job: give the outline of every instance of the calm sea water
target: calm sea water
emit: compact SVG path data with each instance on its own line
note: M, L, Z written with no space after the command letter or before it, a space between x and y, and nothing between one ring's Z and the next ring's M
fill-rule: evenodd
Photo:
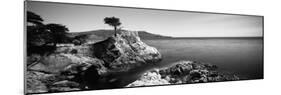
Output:
M162 40L143 40L147 44L155 47L159 50L163 57L162 61L158 67L163 67L169 65L174 62L181 60L190 60L208 63L216 65L219 67L218 71L223 71L229 73L233 73L241 76L242 77L246 77L252 79L256 79L263 78L263 39L242 39L240 38L236 39L232 39L172 39L166 40L168 39Z

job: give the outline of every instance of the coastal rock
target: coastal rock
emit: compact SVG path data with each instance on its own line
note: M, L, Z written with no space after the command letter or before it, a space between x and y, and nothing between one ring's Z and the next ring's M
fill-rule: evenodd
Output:
M100 66L104 64L103 61L99 60L100 59L90 57L77 55L69 54L59 53L61 54L52 54L47 56L43 56L40 58L38 63L34 65L29 67L28 70L37 71L39 71L47 73L57 73L70 72L75 73L79 72L84 71L90 67L90 66L95 65L100 65ZM79 71L80 70L82 71Z
M131 83L125 87L131 87L142 86L146 86L159 85L163 85L170 84L169 81L165 80L167 79L162 79L160 74L159 73L158 69L156 69L154 70L146 73L145 72L141 78L132 83Z
M33 72L27 71L26 74L26 89L27 93L37 93L44 92L48 92L47 86L40 80L43 79L46 77L45 74L38 72Z
M233 74L227 74L216 71L217 67L217 66L209 64L202 63L193 61L180 61L175 63L171 66L166 68L156 69L155 69L144 74L143 75L140 79L126 86L129 86L127 87L140 86L160 85L173 84L192 83L197 83L212 82L227 81L240 80L238 79L240 78ZM151 76L147 77L148 73L149 75ZM158 77L153 79L152 80L153 77ZM150 74L151 73L156 73L154 74ZM150 83L153 82L153 84Z
M68 91L75 90L81 90L81 86L78 82L73 80L73 77L68 77L68 75L60 74L50 74L42 72L34 71L27 71L27 92L29 93L33 93L50 92Z
M161 55L156 48L147 45L141 41L139 37L137 32L123 31L119 31L119 33L115 36L110 37L103 41L92 44L82 45L78 46L60 47L52 54L38 57L34 58L37 60L36 65L33 60L32 62L27 64L35 64L33 65L29 65L27 69L27 92L31 93L46 92L53 92L66 91L86 89L102 89L123 87L134 81L139 77L134 75L141 72L144 66L149 66L154 65L161 60ZM30 59L33 57L29 57Z
M96 67L90 68L85 72L84 78L87 85L90 89L99 89L116 88L123 87L136 80L137 76L135 76L136 74L142 72L144 67L154 65L158 62L161 61L161 55L157 49L153 47L147 45L141 41L139 37L137 32L129 31L119 31L119 33L115 36L110 37L107 39L103 41L92 44L89 45L92 52L92 56L97 58L103 61L104 62L103 66L106 68L106 72L102 74L97 74L98 70L97 72Z
M119 33L115 36L110 37L107 39L103 41L96 43L92 44L92 47L93 55L98 58L104 61L105 62L105 66L111 69L116 69L125 71L142 65L149 64L153 64L158 62L161 61L161 55L156 48L147 45L139 39L138 32L130 31L119 31Z

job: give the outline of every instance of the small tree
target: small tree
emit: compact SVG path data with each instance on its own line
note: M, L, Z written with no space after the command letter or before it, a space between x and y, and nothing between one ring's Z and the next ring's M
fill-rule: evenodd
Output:
M112 17L106 17L104 20L105 24L107 24L113 27L114 27L115 35L114 33L115 37L117 33L117 27L121 25L121 23L119 19L120 18Z

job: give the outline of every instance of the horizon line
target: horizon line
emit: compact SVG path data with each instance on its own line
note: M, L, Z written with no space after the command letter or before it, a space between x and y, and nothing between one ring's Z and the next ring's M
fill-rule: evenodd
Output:
M121 30L128 31L133 31L142 32L146 32L152 34L161 36L171 38L261 38L265 37L263 35L261 36L210 36L212 37L208 36L196 36L192 37L192 36L179 37L166 35L151 33L153 32L148 32L145 30L129 30L123 29ZM94 29L96 30L91 30L79 32L68 32L71 33L79 33L88 32L92 32L102 30L114 31L115 30L107 29Z

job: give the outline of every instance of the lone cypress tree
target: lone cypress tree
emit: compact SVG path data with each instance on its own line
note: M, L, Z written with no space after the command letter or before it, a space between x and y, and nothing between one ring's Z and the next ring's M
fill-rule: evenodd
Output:
M104 18L105 25L106 24L107 24L113 27L114 27L115 34L114 32L115 37L117 34L117 27L121 25L120 19L113 16L114 17L108 17Z

